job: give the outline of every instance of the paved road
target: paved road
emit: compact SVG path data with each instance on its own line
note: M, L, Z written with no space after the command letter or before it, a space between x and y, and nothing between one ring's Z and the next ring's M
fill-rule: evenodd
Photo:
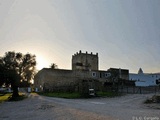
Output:
M66 99L40 96L36 94L30 94L28 99L18 102L8 102L0 104L0 119L9 120L19 120L23 119L30 120L80 120L146 120L160 120L160 110L156 109L152 109L143 104L143 101L148 97L152 95L128 95L120 97L112 98L104 98L82 99Z

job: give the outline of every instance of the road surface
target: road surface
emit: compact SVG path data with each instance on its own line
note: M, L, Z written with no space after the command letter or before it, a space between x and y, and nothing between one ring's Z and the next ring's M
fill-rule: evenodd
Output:
M141 94L127 95L119 97L111 98L103 98L81 99L67 99L50 97L40 96L34 93L35 94L29 94L28 98L22 101L14 102L5 102L0 104L0 120L54 120L160 120L160 109L156 109L148 107L148 105L144 104L143 105L144 100L151 96L151 94Z

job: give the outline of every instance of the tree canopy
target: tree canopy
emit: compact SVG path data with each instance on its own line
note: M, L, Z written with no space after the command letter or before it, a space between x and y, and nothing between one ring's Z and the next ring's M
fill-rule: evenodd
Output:
M58 66L54 63L53 62L50 66L50 68L54 69L58 69Z
M14 94L14 91L17 91L18 87L20 82L26 81L30 82L30 81L33 77L35 72L36 60L36 56L29 53L23 55L23 54L19 52L17 53L13 51L9 51L8 53L7 51L3 57L0 57L0 85L4 84L8 85L10 84L13 90L13 96ZM17 96L18 94L19 93L15 93Z

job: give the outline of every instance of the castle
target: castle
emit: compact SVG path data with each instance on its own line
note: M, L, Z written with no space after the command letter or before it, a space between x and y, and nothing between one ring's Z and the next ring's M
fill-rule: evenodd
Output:
M34 83L35 87L41 90L46 91L79 91L83 86L86 82L89 87L90 88L96 89L100 89L102 84L103 85L106 82L111 75L111 73L107 71L105 71L99 70L98 65L98 53L95 54L86 52L87 53L82 53L82 51L79 51L79 53L77 52L76 54L72 55L72 70L60 69L58 69L44 68L37 73L34 79Z
M143 74L143 70L139 70L139 74L135 74L129 73L129 69L111 68L109 69L105 71L106 70L99 70L99 62L98 53L95 54L86 52L87 53L82 53L81 49L80 51L73 55L72 56L72 70L62 69L44 68L38 72L35 76L34 80L34 84L35 88L36 88L43 91L80 91L86 88L87 85L87 89L91 89L100 90L104 88L102 87L109 83L113 83L113 81L123 80L123 82L130 82L128 81L135 82L136 87L137 86L146 86L155 85L159 84L160 76L160 74Z

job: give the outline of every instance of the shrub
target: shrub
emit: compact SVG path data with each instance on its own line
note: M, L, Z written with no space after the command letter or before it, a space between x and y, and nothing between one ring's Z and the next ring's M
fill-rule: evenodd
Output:
M160 103L160 95L155 95L145 101L145 103L148 103L146 104L151 103Z

